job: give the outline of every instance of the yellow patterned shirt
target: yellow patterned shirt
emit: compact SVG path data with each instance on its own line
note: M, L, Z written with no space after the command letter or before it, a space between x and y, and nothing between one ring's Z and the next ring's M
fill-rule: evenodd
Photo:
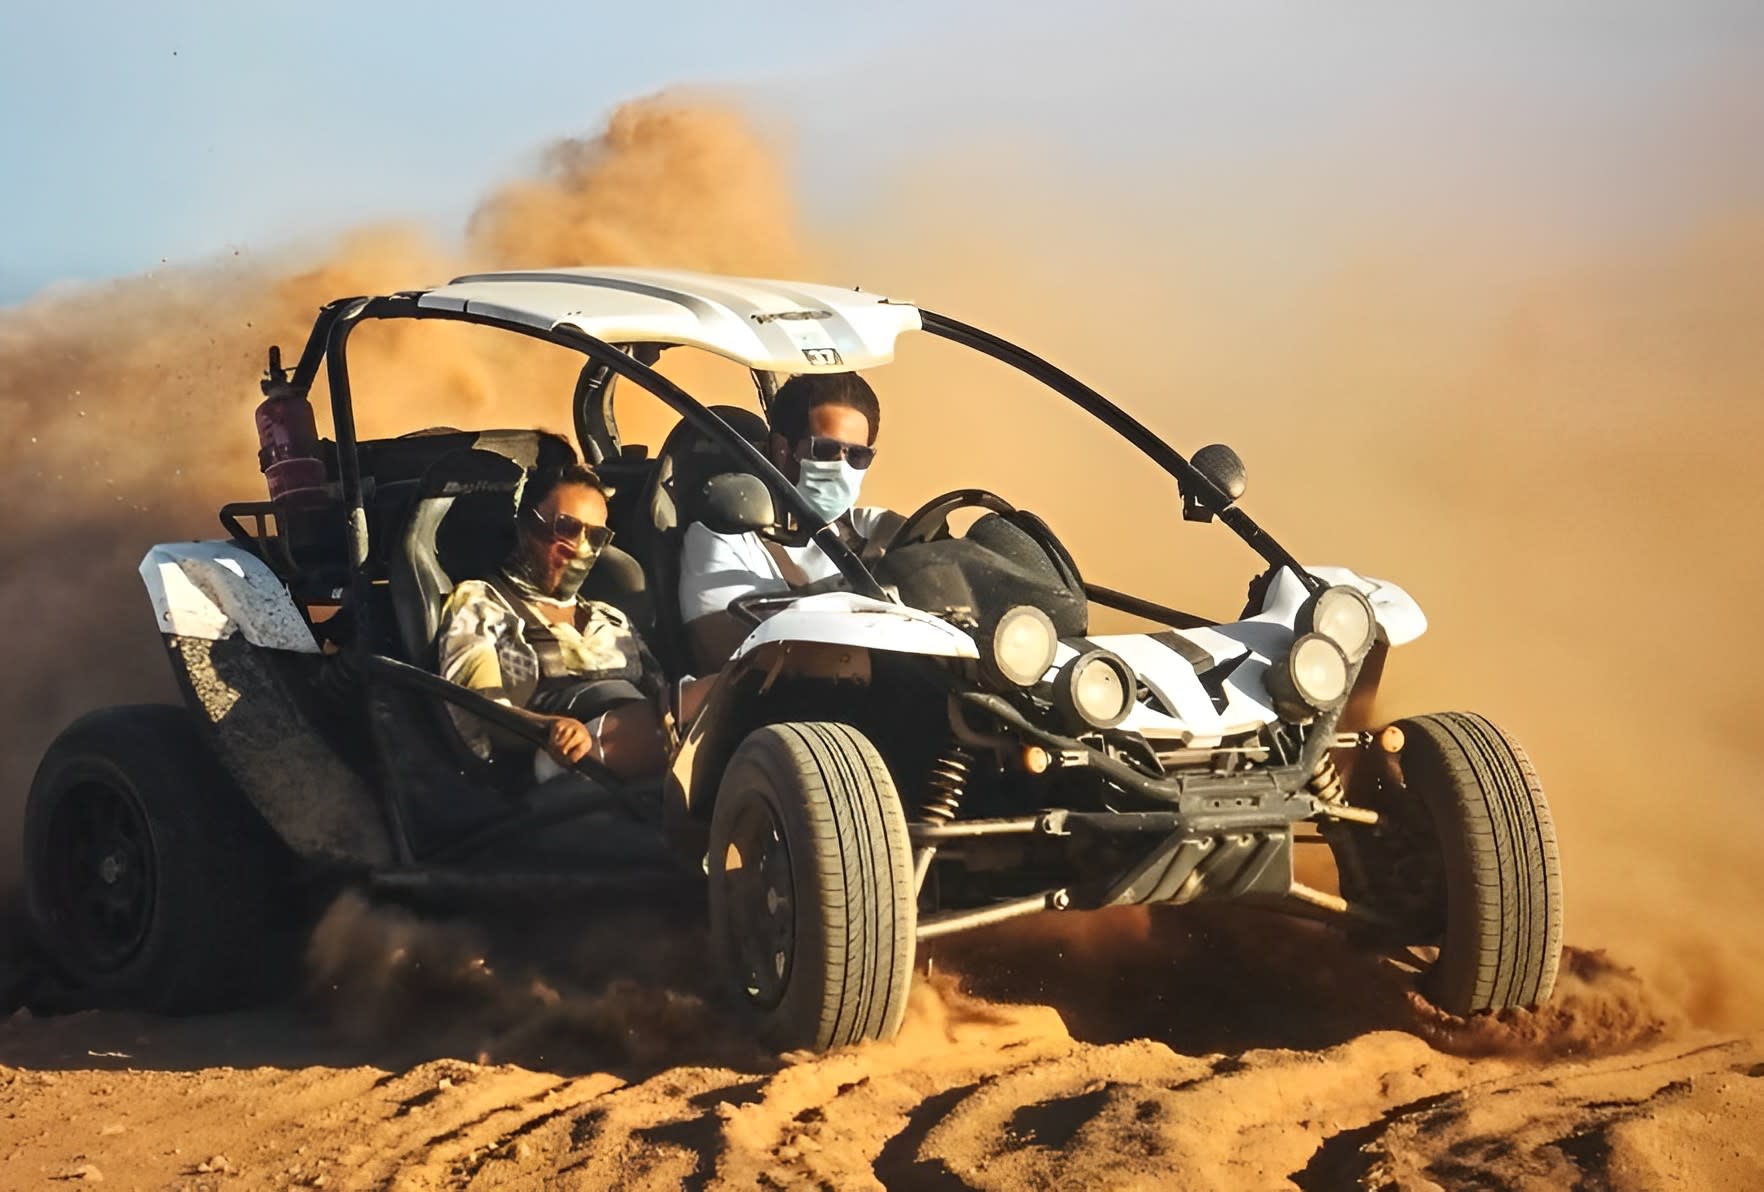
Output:
M524 619L493 585L483 580L465 580L454 589L444 607L438 644L441 677L503 703L524 708L534 696L540 679L539 655L526 640ZM602 601L580 601L576 606L588 610L580 629L573 619L551 625L567 671L587 675L641 665L641 640L626 614ZM482 721L452 704L448 708L463 737L479 755L488 756L492 745Z

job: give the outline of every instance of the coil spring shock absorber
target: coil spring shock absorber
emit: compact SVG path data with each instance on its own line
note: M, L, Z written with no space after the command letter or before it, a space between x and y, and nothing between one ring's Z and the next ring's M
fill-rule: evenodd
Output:
M960 745L952 741L933 763L927 779L928 794L921 811L926 820L941 823L952 821L959 808L973 766L973 753Z
M1321 805L1326 818L1318 824L1318 830L1329 846L1335 861L1343 895L1354 901L1364 900L1373 888L1359 841L1351 830L1343 830L1349 824L1370 825L1378 823L1379 816L1370 809L1348 805L1342 775L1331 753L1325 751L1306 785Z
M1333 804L1341 804L1345 798L1345 791L1342 776L1331 754L1326 750L1314 770L1307 784L1308 788L1314 796L1324 803Z

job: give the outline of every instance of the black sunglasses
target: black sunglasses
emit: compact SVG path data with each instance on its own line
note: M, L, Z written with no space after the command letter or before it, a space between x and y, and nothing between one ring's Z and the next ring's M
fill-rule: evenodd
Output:
M798 457L825 462L844 460L857 470L865 470L873 464L876 454L876 448L863 444L854 444L823 436L808 436L798 447Z
M533 519L557 541L575 543L586 540L593 550L599 553L612 541L613 531L606 526L590 525L570 515L560 512L548 521L535 508L528 511Z

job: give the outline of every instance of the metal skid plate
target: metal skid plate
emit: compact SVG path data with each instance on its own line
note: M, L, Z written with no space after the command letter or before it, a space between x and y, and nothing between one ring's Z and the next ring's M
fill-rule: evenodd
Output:
M1158 902L1185 903L1202 899L1230 899L1261 895L1282 896L1290 889L1293 880L1292 839L1290 828L1212 835L1176 833L1164 839L1136 864L1107 887L1097 906L1119 906Z

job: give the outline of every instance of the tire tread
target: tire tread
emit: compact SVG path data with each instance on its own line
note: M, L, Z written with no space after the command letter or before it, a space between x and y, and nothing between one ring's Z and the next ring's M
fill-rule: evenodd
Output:
M855 726L829 721L777 723L755 731L742 743L728 769L732 775L748 752L775 784L794 788L785 793L804 831L811 890L804 890L792 840L792 870L799 875L799 895L812 897L813 914L798 913L799 934L805 923L819 930L823 968L820 988L813 1000L817 1022L774 1022L775 1032L784 1043L823 1049L895 1035L903 1018L912 969L914 912L911 890L911 852L903 814L889 771L870 741ZM719 792L719 805L738 790Z
M1437 827L1447 869L1448 933L1439 963L1430 979L1430 996L1446 1010L1460 1014L1536 1004L1550 997L1558 972L1563 924L1562 888L1555 827L1533 763L1519 744L1487 719L1474 713L1452 712L1414 717L1398 722L1405 735L1404 770L1420 782Z

